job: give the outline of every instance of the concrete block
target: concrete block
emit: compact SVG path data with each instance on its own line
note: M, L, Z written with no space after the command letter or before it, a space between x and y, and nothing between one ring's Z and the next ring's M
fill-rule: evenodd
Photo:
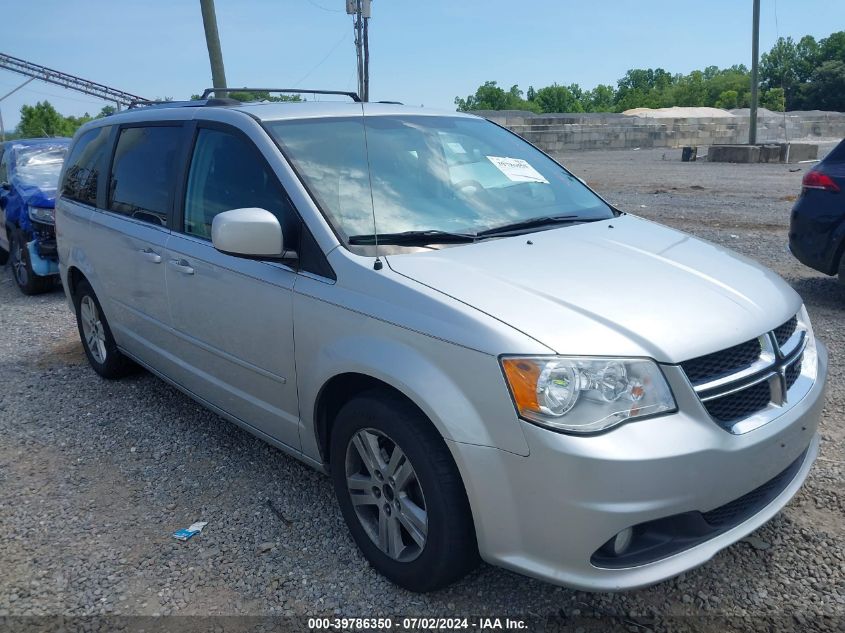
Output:
M709 148L707 156L709 162L749 163L755 163L759 162L760 154L760 147L755 145L714 145Z
M805 160L815 160L818 156L818 145L807 143L782 143L780 146L780 162L787 163L796 163Z

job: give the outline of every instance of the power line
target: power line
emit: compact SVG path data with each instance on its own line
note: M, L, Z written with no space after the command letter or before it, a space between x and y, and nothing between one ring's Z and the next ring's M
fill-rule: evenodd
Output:
M68 96L57 93L42 91L27 87L21 89L25 92L45 96L82 103L96 105L101 105L102 101L96 101L92 99L83 99Z
M337 9L332 9L321 5L317 3L312 0L307 0L309 4L317 8L326 12L335 13L342 13L342 11Z
M342 37L335 43L324 57L301 78L293 86L296 87L304 81L327 60L348 37L348 31L344 26L344 31Z

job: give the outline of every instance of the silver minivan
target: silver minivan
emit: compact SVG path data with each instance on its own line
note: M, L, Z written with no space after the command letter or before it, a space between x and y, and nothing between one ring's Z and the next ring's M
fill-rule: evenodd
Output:
M373 567L401 586L420 592L443 587L483 561L548 581L585 590L620 590L652 584L693 568L771 519L801 487L817 455L827 360L798 295L779 276L736 253L614 208L558 163L510 131L477 117L390 104L316 102L244 104L226 98L134 108L84 125L76 135L63 172L56 217L61 276L89 362L100 376L113 380L143 366L213 411L329 475L353 539Z

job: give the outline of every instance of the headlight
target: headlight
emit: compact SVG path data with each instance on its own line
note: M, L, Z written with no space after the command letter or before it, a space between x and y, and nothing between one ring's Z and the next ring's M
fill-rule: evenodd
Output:
M817 379L818 365L818 359L816 343L811 323L805 306L802 303L802 307L797 315L798 329L804 329L806 338L806 345L804 349L801 366L802 373L813 380Z
M54 224L55 220L55 208L49 208L33 206L28 206L28 213L31 220L43 223Z
M537 424L557 430L578 433L590 433L605 430L629 419L675 411L676 404L664 376L654 361L642 359L572 357L504 357L501 361L505 376L520 416Z

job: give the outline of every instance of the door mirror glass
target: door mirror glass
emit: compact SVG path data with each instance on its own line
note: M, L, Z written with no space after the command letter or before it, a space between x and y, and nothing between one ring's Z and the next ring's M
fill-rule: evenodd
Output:
M238 256L261 258L280 258L293 256L290 252L285 253L283 246L283 232L280 222L274 214L262 208L242 208L219 213L213 217L211 235L214 248L225 253Z

